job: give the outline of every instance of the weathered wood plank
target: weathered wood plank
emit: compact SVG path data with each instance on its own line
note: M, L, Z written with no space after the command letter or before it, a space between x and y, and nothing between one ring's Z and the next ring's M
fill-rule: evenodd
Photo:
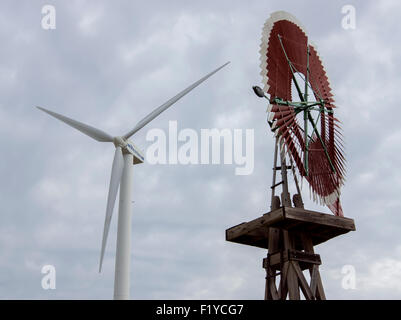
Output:
M246 222L230 228L226 230L226 240L230 241L230 240L234 239L239 236L247 234L253 230L256 229L269 227L272 224L278 221L283 220L284 216L284 212L283 207L279 209L275 210L263 215L263 216L248 222Z
M297 262L293 261L291 261L291 264L296 273L298 277L299 283L299 285L304 295L307 300L314 300L314 296L300 268Z
M270 292L271 295L273 300L279 300L279 296L275 282L275 277L273 278L271 278L269 282L269 286Z
M301 262L303 262L309 264L321 264L321 262L320 255L312 253L299 251L297 250L290 250L288 255L288 259L291 260L295 260Z
M355 230L354 220L349 218L341 217L303 209L299 208L285 207L284 210L284 214L286 219L290 219L294 220L307 222L312 223L339 228L345 229L351 231Z
M316 293L318 281L318 266L316 265L315 264L312 268L311 275L311 279L310 286L312 294L316 297Z
M278 290L280 297L281 300L285 300L287 296L288 289L287 282L287 278L288 272L289 262L285 262L283 266L282 273L280 279L279 288Z
M269 228L269 232L268 249L269 253L271 254L278 251L279 249L279 244L280 230L276 228Z
M270 259L270 266L276 269L279 268L280 264L285 262L289 260L294 260L304 264L305 265L310 265L311 268L313 264L321 265L320 255L311 253L309 253L291 249L290 251L286 250L281 251L273 253L274 254L269 254L268 259Z
M287 284L289 296L290 301L291 300L300 300L300 294L299 289L298 278L296 273L291 263L290 262L288 266L287 277Z
M302 241L305 252L314 253L314 249L312 240L310 234L304 233L302 233L301 236Z
M282 252L277 252L270 255L269 254L270 261L270 265L276 267L279 265L280 265L281 259L281 258L283 259L283 263L286 261L288 261L288 251L284 251L281 253Z
M316 297L320 299L321 300L326 300L326 298L323 286L320 275L319 271L317 271L317 290Z
M355 225L352 219L325 214L300 208L282 207L280 209L274 210L254 220L237 225L226 230L226 240L239 243L258 247L268 249L270 240L269 237L270 229L278 229L291 231L291 233L305 233L309 234L313 245L316 245L331 239L339 235L355 230ZM296 246L300 247L300 240L297 238Z
M269 260L269 255L268 257L263 259L263 266L266 270L266 274L265 293L265 300L279 300L279 294L275 283L276 279L275 275L276 271L270 267Z
M290 236L287 230L282 230L283 238L284 250L287 251L289 250L287 249L291 249L293 248L292 246L292 242L290 238Z
M265 289L265 293L264 300L271 300L272 298L270 293L270 289L269 282L270 281L269 277L268 270L266 270L266 274Z

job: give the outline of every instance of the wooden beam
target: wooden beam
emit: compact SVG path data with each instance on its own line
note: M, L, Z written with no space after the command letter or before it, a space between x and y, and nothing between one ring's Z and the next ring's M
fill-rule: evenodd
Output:
M304 295L307 300L314 300L314 296L298 264L296 261L291 261L291 264L297 275L299 282L300 287Z
M292 249L293 245L292 247L292 242L289 235L288 230L282 230L283 238L283 243L285 252L286 251L288 251L288 249Z
M288 270L289 266L289 261L285 262L282 269L282 273L280 277L279 289L278 290L280 297L281 300L285 300L287 295L288 290L287 281Z
M317 273L317 292L316 297L320 299L321 300L326 300L326 298L323 286L320 275L319 270Z
M320 255L301 251L297 250L289 249L291 250L284 250L267 255L269 257L264 259L264 269L267 265L267 259L270 259L269 263L271 267L275 269L279 268L281 263L287 261L292 261L292 260L301 262L305 265L310 265L310 269L314 263L320 265L321 263Z
M275 277L273 278L271 278L269 282L269 286L270 292L271 295L273 300L278 300L280 299L279 296L275 282Z
M270 225L276 222L284 219L284 214L283 207L279 209L275 210L263 215L262 217L255 219L249 222L240 224L226 230L226 240L230 241L231 240L236 238L236 237L245 235L251 232L255 229L258 229L262 227L266 228Z
M299 251L300 250L289 250L288 255L288 259L302 262L310 264L319 264L320 266L321 262L320 255L312 253Z
M289 261L288 260L288 256L287 251L282 251L271 254L269 254L270 264L272 266L277 269L277 267L279 267L281 262ZM283 261L280 260L282 259Z
M289 263L288 270L287 278L287 282L289 297L290 300L300 300L300 294L299 289L298 278L296 273L293 267L292 263Z
M325 214L300 208L282 207L265 214L256 219L237 225L226 230L226 240L242 244L268 249L270 228L275 229L285 230L302 234L307 233L310 235L313 245L319 244L342 234L355 230L354 222L352 219ZM299 246L299 242L297 239L297 246Z
M312 240L309 234L305 233L302 233L301 236L302 241L305 252L314 253L314 249Z
M318 267L317 265L313 265L311 273L311 279L310 286L312 294L316 297L316 293L318 280Z
M276 228L269 228L269 235L268 248L269 254L271 254L278 251L279 249L280 230Z
M338 228L339 227L350 231L354 231L355 227L354 220L349 218L320 213L321 212L312 211L299 208L285 207L284 211L286 219L292 219L321 225L330 226Z

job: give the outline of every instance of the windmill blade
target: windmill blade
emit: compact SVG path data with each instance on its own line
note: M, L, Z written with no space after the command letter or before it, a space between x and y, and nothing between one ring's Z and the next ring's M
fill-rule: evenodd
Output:
M112 216L117 193L119 186L123 171L124 163L122 151L121 147L116 147L112 168L108 197L106 211L105 221L102 242L101 254L100 259L99 272L101 272L102 265L109 229Z
M80 122L57 113L51 111L41 107L37 106L38 109L49 114L50 115L71 126L85 134L96 140L100 142L113 142L113 137L101 130Z
M207 79L231 62L228 62L218 68L205 76L191 85L175 96L157 108L137 123L137 125L129 132L123 136L126 140L130 137L143 127L150 122L176 102L188 93Z

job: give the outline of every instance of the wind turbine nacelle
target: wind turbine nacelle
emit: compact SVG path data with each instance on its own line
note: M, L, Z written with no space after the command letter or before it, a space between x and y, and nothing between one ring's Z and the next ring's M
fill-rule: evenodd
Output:
M123 153L129 153L133 155L133 164L139 164L144 162L144 156L141 150L136 146L130 140L126 140L126 144L124 148L122 149Z

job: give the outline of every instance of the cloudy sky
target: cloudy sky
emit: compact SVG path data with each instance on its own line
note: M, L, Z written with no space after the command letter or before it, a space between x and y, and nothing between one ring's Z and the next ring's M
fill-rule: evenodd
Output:
M0 141L1 149L0 174L0 299L110 299L113 293L117 214L113 216L102 274L97 273L109 179L114 147L110 144L98 143L34 108L39 105L100 128L114 135L125 133L150 111L202 76L227 61L231 63L134 136L133 141L145 151L151 143L146 140L146 133L153 128L167 130L170 119L178 122L178 129L190 128L200 132L201 128L253 129L255 137L255 162L253 175L235 176L236 165L153 165L146 163L134 167L132 233L131 297L135 299L262 299L264 294L264 272L260 262L266 254L264 250L225 242L225 228L253 219L268 211L273 147L273 139L265 121L265 104L254 96L250 86L261 83L258 53L262 26L273 11L286 10L302 21L324 60L338 107L337 117L341 119L346 140L347 178L342 199L345 216L355 219L357 231L320 245L316 249L323 261L321 272L327 297L331 299L401 299L401 149L401 127L399 119L401 42L399 32L401 5L400 1L251 1L17 1L9 0L0 3ZM48 3L56 8L56 30L43 30L41 8ZM43 265L53 265L56 269L56 290L44 290L41 285ZM356 29L342 29L343 5L354 5L356 15ZM352 265L356 273L356 288L347 290L342 287L343 267ZM307 208L329 213L329 209L312 204L305 189L304 198Z

